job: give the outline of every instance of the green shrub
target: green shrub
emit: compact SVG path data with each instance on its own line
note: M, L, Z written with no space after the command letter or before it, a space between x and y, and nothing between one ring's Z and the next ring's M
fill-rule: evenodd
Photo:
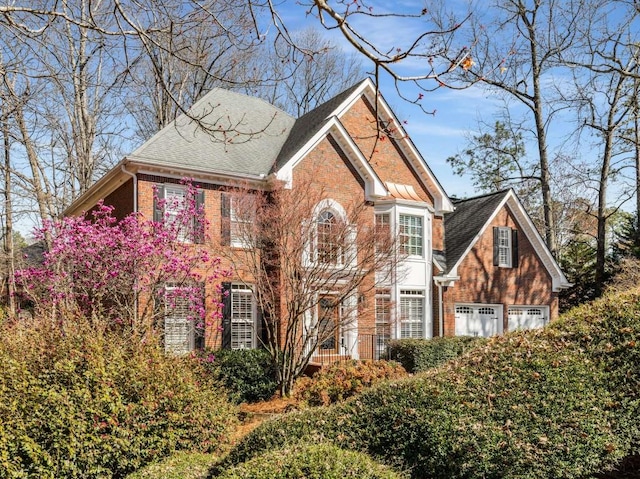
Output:
M389 348L389 358L400 363L410 373L415 373L425 371L432 368L437 367L450 360L459 357L470 348L480 344L487 339L465 336L460 337L441 337L430 339L403 339L390 341Z
M409 378L376 386L343 403L293 414L265 423L250 433L232 452L218 470L232 464L242 463L263 452L305 441L319 443L330 440L340 447L366 452L387 464L411 471L414 478L584 478L607 471L629 457L637 456L640 451L640 327L640 294L635 292L606 298L572 311L561 320L542 330L519 332L493 338L452 363Z
M211 381L201 381L204 374L193 359L168 356L157 346L148 344L131 344L122 337L70 325L63 330L45 323L36 325L17 324L0 331L0 418L0 477L31 478L117 478L178 450L212 451L224 445L236 421L236 409L228 402L223 388Z
M216 456L212 454L184 452L180 452L158 462L150 464L134 473L128 475L126 479L206 479L209 474L209 470L216 461Z
M277 387L276 375L270 354L266 350L256 349L231 350L227 349L213 352L204 351L200 356L204 359L202 362L213 377L221 382L229 391L233 400L239 403L244 402L255 402L271 398L276 391Z
M294 398L313 406L328 405L335 402L341 401L360 393L366 388L383 380L396 379L407 375L400 363L384 361L363 361L352 360L336 363L315 373L312 378L304 377L298 379L294 388Z
M346 478L363 479L400 479L404 476L385 466L381 465L365 454L341 449L334 445L328 444L307 445L309 444L270 451L247 462L227 470L219 477L223 479L340 479Z

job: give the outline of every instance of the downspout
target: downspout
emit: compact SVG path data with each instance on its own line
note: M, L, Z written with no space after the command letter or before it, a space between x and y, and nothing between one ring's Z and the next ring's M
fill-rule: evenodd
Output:
M439 336L442 337L444 336L444 319L443 314L444 316L443 301L443 286L441 282L437 282L438 290L438 302L439 324Z

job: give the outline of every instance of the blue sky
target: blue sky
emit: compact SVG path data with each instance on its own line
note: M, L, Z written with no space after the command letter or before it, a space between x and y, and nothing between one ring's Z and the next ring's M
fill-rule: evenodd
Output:
M462 197L476 194L470 179L453 175L452 169L445 160L466 146L468 136L476 131L480 117L492 124L491 111L495 109L497 100L485 90L477 86L462 90L440 88L433 92L425 93L421 103L425 110L436 111L434 115L427 114L418 107L400 98L390 77L382 74L380 88L383 95L401 121L406 121L404 127L449 195ZM367 33L367 38L375 39L382 49L391 50L417 37L425 28L423 20L398 17L372 20L366 16L353 23ZM301 28L312 26L322 29L316 17L305 14L306 10L302 5L287 4L287 9L282 12L283 20L288 27ZM413 0L403 0L391 2L366 1L366 6L373 6L374 12L384 13L390 4L397 11L411 12L420 11L426 3ZM338 32L325 31L325 35L338 45L347 55L355 50ZM407 75L417 74L424 71L423 61L412 60L402 65L401 73ZM404 95L410 98L417 98L417 90L410 84L400 85ZM366 72L372 69L364 58L363 62ZM463 2L448 2L448 8L455 3Z

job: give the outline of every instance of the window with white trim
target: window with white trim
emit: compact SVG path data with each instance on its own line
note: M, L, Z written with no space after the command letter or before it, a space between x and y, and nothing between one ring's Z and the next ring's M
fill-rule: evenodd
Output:
M498 266L503 267L511 267L512 252L511 247L511 228L507 228L500 227L498 230Z
M326 209L320 212L316 221L316 261L319 263L334 265L342 265L344 262L344 227L335 212L329 209Z
M203 327L195 316L195 310L198 309L198 303L203 303L202 292L198 287L187 287L172 285L167 285L164 289L164 345L165 351L177 354L185 354L195 349L197 336L203 334Z
M399 229L398 231L400 243L400 249L403 254L414 256L423 256L423 238L424 234L423 229L423 217L413 215L399 214Z
M230 293L231 297L231 349L251 349L256 347L255 340L256 305L252 289L244 284L232 284Z
M378 353L382 353L385 349L388 342L391 337L391 297L389 289L377 289L375 297L375 334L377 337L377 345Z
M424 338L425 293L421 290L401 290L400 295L400 325L401 329L400 334L400 339L409 338Z
M253 226L255 223L256 208L253 196L247 195L244 196L230 195L229 200L229 204L230 240L231 246L244 248L248 248L255 244Z
M163 185L156 185L156 190L154 198L154 221L164 224L166 229L175 235L176 241L201 243L204 239L205 222L204 217L204 190L193 191L194 197L188 198L189 190L185 185L169 184Z
M386 242L388 242L390 238L390 213L376 213L374 218L375 220L376 244L376 249L380 251L384 250Z

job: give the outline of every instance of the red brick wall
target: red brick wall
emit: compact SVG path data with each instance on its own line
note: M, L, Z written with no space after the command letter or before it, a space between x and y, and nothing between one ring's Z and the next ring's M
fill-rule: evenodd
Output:
M344 155L337 144L332 139L323 139L320 144L295 166L293 173L293 188L296 184L315 187L322 197L338 202L345 210L349 211L350 207L360 205L365 202L364 185L361 178L352 168L349 161ZM360 307L358 322L358 331L363 334L372 334L374 330L374 316L375 294L374 288L368 285L366 293L360 299ZM360 226L372 228L374 219L374 206L367 203L363 215L367 222ZM312 185L309 185L308 177L312 177Z
M472 303L503 304L503 330L507 331L507 307L511 305L550 305L550 320L556 319L558 314L558 296L552 290L552 280L530 242L505 207L498 214L459 266L458 271L460 278L453 287L445 288L444 300L445 335L455 335L455 303ZM519 264L517 268L503 268L493 265L493 226L507 226L519 230L518 239Z
M360 99L339 119L342 123L382 181L413 186L417 194L426 202L433 206L433 199L413 171L407 160L394 142L393 133L386 135L378 131L372 106L365 99Z
M434 216L432 226L432 248L435 250L445 250L444 242L445 244L444 231L444 226L443 217L439 216Z
M109 205L114 207L114 215L119 221L129 214L133 212L134 202L133 183L133 179L129 179L104 199L104 204Z
M209 247L213 255L221 258L221 269L231 269L231 263L223 254L220 246L221 226L221 197L222 191L219 186L198 182L193 183L204 190L204 210L208 225L207 233L210 239ZM166 183L177 183L181 181L171 178L166 178L159 176L152 176L140 175L138 183L138 209L145 219L153 219L154 191L154 185ZM206 346L216 349L222 346L222 338L218 322L213 322L205 327L205 340ZM211 312L215 311L213 301L219 299L217 284L206 284L207 310ZM238 280L238 277L231 276L223 281L231 281Z

